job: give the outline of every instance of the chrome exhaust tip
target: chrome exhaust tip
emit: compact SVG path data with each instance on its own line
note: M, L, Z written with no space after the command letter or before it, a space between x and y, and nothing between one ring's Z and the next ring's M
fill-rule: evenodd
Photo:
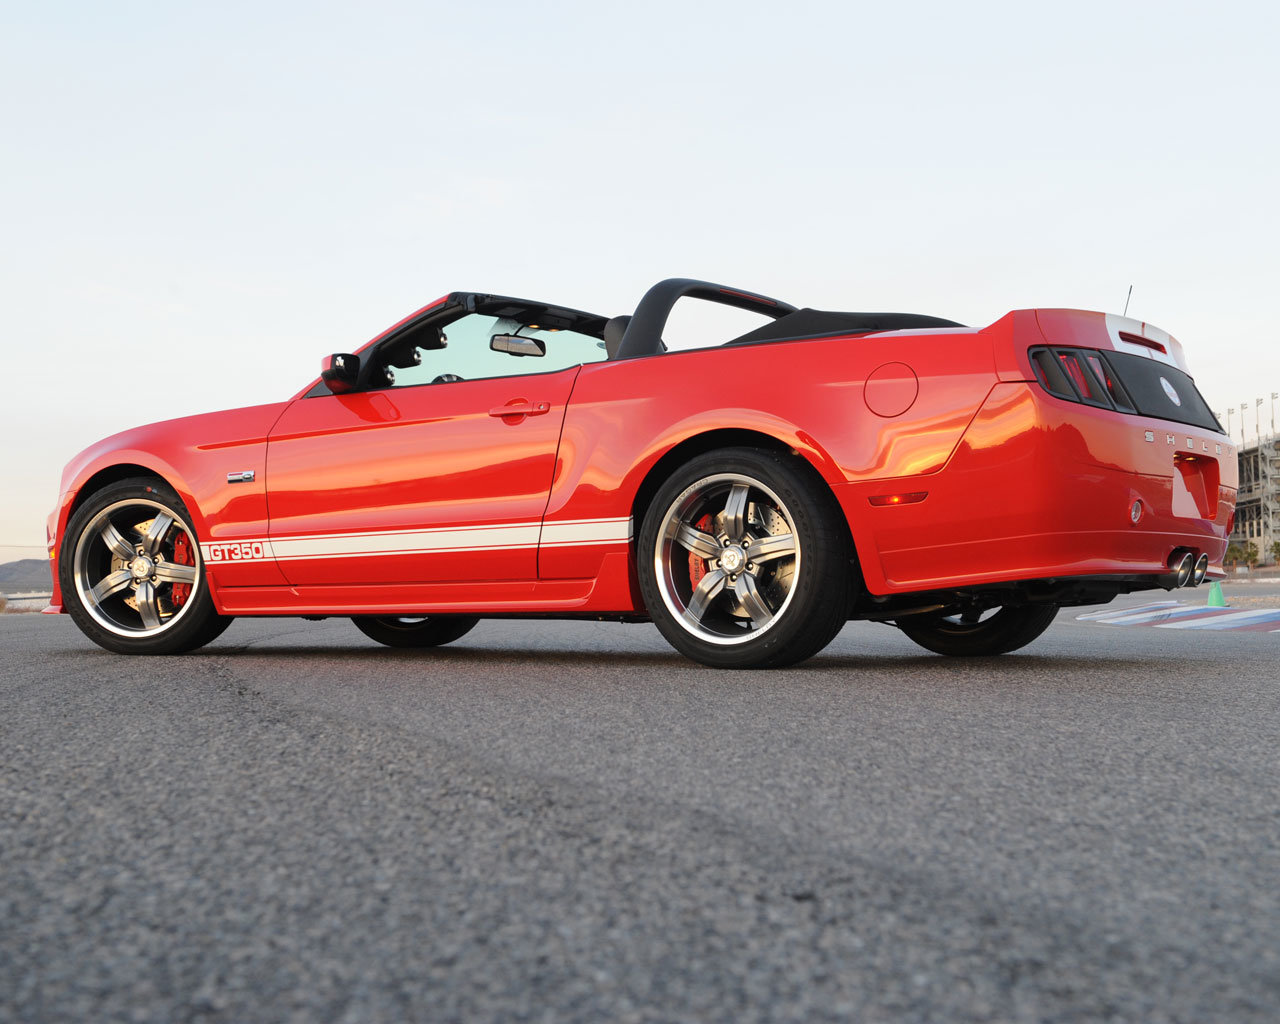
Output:
M1167 560L1168 572L1162 579L1162 584L1165 588L1170 590L1187 586L1191 581L1194 571L1195 557L1188 549L1174 549Z
M1207 554L1202 554L1195 564L1192 577L1191 586L1197 586L1202 583L1208 571L1209 561Z

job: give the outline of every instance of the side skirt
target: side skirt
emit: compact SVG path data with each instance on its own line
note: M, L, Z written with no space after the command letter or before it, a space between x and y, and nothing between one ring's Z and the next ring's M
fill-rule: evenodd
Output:
M325 585L246 587L211 586L215 605L221 614L239 616L470 614L484 616L554 615L593 617L601 616L630 618L644 615L628 554L621 552L608 554L596 579L493 581L465 583L440 583L368 585Z

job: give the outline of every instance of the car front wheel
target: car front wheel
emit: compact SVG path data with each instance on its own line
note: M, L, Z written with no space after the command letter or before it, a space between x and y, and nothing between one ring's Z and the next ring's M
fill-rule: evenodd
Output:
M59 583L67 611L85 635L101 647L121 654L175 654L195 649L216 638L232 620L216 613L204 574L200 546L185 506L170 486L155 478L134 478L112 484L90 496L71 516L60 552Z
M833 639L847 619L852 573L849 535L835 499L812 471L793 457L755 448L733 448L707 453L688 462L661 486L646 514L638 546L640 584L648 612L664 636L682 654L713 667L738 668L778 667L799 662L817 653Z
M441 646L458 639L470 631L479 622L478 618L469 616L360 616L352 618L353 623L368 637L387 646L403 648L421 648Z
M919 645L933 652L950 656L987 656L1008 653L1030 644L1048 629L1059 609L1058 604L1005 606L981 612L947 615L913 616L896 622L903 633Z

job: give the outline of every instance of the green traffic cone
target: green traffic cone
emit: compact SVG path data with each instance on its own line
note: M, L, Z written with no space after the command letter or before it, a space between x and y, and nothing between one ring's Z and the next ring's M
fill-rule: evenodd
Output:
M1213 580L1210 586L1207 603L1207 607L1226 607L1221 585L1219 581Z

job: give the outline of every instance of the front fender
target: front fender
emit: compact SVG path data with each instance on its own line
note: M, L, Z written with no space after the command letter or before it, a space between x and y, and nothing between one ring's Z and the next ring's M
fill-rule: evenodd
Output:
M193 528L203 543L265 537L267 526L266 485L266 449L268 433L289 403L275 404L194 416L135 428L99 441L74 457L63 472L61 491L51 543L54 553L62 546L68 521L75 508L100 486L136 475L156 475L172 487L186 506ZM273 563L237 563L208 570L221 585L273 585L284 581ZM231 483L228 475L252 474L242 482Z

